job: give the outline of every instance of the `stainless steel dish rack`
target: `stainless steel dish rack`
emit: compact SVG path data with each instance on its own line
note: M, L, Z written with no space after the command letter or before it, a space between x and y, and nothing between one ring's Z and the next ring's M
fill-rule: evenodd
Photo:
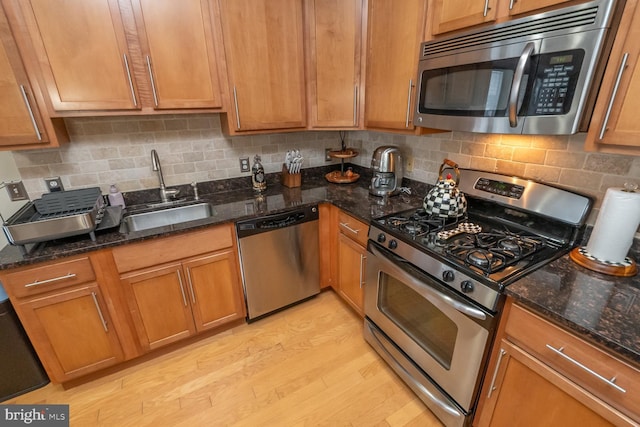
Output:
M103 218L106 206L99 187L94 187L83 189L46 193L41 198L27 203L6 221L3 224L3 230L10 244L19 246L24 254L28 253L24 245L84 234L89 234L90 238L95 242L95 229Z

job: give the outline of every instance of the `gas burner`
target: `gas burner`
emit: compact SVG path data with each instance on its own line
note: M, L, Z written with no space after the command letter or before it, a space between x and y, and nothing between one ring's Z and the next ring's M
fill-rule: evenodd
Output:
M469 264L479 268L486 273L490 273L501 269L505 264L505 258L501 255L485 249L473 249L468 251L465 260Z
M424 228L422 225L414 221L409 221L411 222L407 222L400 227L403 231L409 233L407 234L416 235L420 234L423 232Z

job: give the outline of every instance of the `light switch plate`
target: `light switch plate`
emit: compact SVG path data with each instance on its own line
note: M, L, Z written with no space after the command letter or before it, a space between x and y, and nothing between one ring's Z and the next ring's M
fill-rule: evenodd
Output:
M62 182L60 177L53 177L49 178L44 178L48 191L51 192L63 191L64 189Z
M10 200L13 201L28 200L28 195L22 181L15 182L11 182L6 184L6 188L9 195Z

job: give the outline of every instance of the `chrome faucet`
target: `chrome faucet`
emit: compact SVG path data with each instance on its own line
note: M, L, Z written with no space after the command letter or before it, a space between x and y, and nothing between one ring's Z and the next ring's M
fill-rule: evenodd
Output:
M174 197L178 195L180 190L178 189L167 189L165 185L163 174L159 158L157 153L155 149L152 149L151 153L152 169L153 171L157 171L160 184L160 193L162 202L165 202L169 201L169 197Z

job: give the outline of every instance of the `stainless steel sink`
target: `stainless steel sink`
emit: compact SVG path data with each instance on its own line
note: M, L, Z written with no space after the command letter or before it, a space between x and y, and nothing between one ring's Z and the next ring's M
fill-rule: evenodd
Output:
M208 203L200 203L184 206L174 207L155 211L131 214L123 218L120 231L125 233L146 230L154 228L163 227L208 218L214 216L215 212L213 206Z

